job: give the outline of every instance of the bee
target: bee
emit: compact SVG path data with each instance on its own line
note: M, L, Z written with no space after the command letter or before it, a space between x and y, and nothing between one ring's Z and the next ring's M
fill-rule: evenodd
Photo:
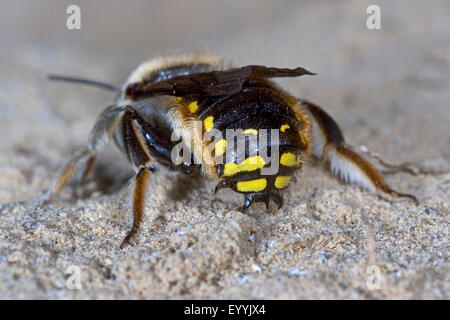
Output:
M91 171L95 161L106 142L111 141L120 149L135 170L131 186L131 208L133 216L133 223L130 230L122 242L121 249L137 234L143 217L145 199L154 163L189 174L200 170L205 176L218 181L215 192L223 188L229 188L245 196L242 211L246 211L254 202L263 202L268 209L271 200L281 209L283 202L283 193L294 180L294 176L311 157L319 159L333 174L346 182L355 184L373 193L408 198L418 204L416 196L397 192L388 185L379 171L367 160L346 143L341 130L335 120L320 107L306 100L297 98L276 84L272 79L278 77L295 77L315 74L301 67L292 69L250 65L242 67L224 67L223 60L213 55L204 53L195 53L156 58L143 63L134 70L121 88L95 81L57 76L50 76L54 80L63 80L95 85L118 93L113 103L100 114L89 136L87 145L80 150L62 167L42 200L48 202L59 193L78 171L83 182ZM205 141L204 136L214 131L222 137ZM242 130L242 134L229 137L228 131ZM239 141L244 147L242 152L237 149ZM179 152L175 151L180 143L184 143ZM264 131L266 140L261 136Z

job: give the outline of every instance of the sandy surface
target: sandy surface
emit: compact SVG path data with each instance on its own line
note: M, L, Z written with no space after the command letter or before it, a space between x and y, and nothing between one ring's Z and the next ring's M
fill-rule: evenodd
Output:
M348 142L354 145L367 145L392 162L410 161L436 169L449 169L450 146L450 5L448 1L377 1L382 11L382 31L366 29L366 8L370 1L247 1L241 5L210 4L206 1L155 3L133 2L126 8L123 2L105 1L3 1L0 23L0 271L0 299L27 298L259 298L282 299L317 298L353 298L448 299L450 295L449 266L449 213L450 175L390 175L386 178L396 189L416 195L420 201L419 207L406 200L383 199L339 182L318 165L306 166L298 176L297 183L286 192L284 209L266 211L261 203L253 207L247 215L239 212L243 196L227 191L214 195L212 181L159 172L152 177L145 220L135 244L120 251L119 245L129 228L132 219L127 212L128 194L126 182L132 173L123 157L112 148L100 160L91 179L82 187L65 189L60 198L47 207L38 206L35 200L46 190L56 170L74 151L85 143L96 116L113 98L110 93L74 85L50 83L44 79L49 72L84 76L120 84L134 67L144 59L168 52L207 49L238 65L259 64L287 67L304 66L319 76L279 81L293 93L316 102L328 110L342 126ZM72 31L65 29L66 7L74 2L82 8L82 30ZM367 287L368 266L373 264L380 270L380 289ZM81 290L69 289L74 270L80 270ZM372 224L376 242L368 241ZM374 247L373 255L368 256L368 245Z

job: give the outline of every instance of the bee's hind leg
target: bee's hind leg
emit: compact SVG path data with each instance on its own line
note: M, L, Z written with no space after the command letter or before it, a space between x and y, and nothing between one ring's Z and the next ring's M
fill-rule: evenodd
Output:
M411 199L416 205L420 204L414 195L397 192L386 182L380 172L369 162L356 152L352 150L350 146L346 144L342 133L336 122L321 108L307 101L301 100L301 105L310 115L312 122L313 144L313 152L314 156L322 160L322 164L328 164L331 172L343 180L348 183L354 183L373 193L381 194L385 193L395 197L403 197ZM397 168L404 169L404 166Z
M406 162L395 164L387 162L380 157L380 155L364 146L360 146L359 150L363 153L373 158L378 161L384 167L389 170L383 173L387 174L401 172L406 172L413 175L426 174L436 175L448 173L448 171L446 170L431 169L427 168L421 166L410 162Z
M49 202L61 192L61 191L79 170L82 169L80 183L85 182L94 165L97 154L101 151L102 147L108 139L112 137L116 128L117 121L119 118L123 108L115 106L110 106L103 111L99 116L89 136L88 144L77 152L62 168L58 173L47 191L42 197L37 200L44 205Z

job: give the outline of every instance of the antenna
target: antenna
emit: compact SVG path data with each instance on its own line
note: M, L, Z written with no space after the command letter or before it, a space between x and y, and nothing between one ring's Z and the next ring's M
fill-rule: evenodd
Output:
M75 83L87 85L96 87L110 91L112 91L120 94L122 91L121 89L113 85L105 83L98 81L82 78L73 77L67 76L54 75L50 74L52 75L48 75L48 80L55 81L61 81Z

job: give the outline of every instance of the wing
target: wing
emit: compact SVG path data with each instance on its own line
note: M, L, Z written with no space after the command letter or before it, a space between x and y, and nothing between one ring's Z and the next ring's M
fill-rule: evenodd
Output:
M254 65L248 66L222 71L217 71L207 72L175 77L167 80L155 83L144 81L128 85L125 92L125 97L134 100L138 100L147 98L158 95L167 95L180 97L189 96L194 96L213 97L229 95L240 91L244 83L248 80L261 78L282 77L295 77L303 75L314 75L316 74L300 67L294 69L269 67Z

